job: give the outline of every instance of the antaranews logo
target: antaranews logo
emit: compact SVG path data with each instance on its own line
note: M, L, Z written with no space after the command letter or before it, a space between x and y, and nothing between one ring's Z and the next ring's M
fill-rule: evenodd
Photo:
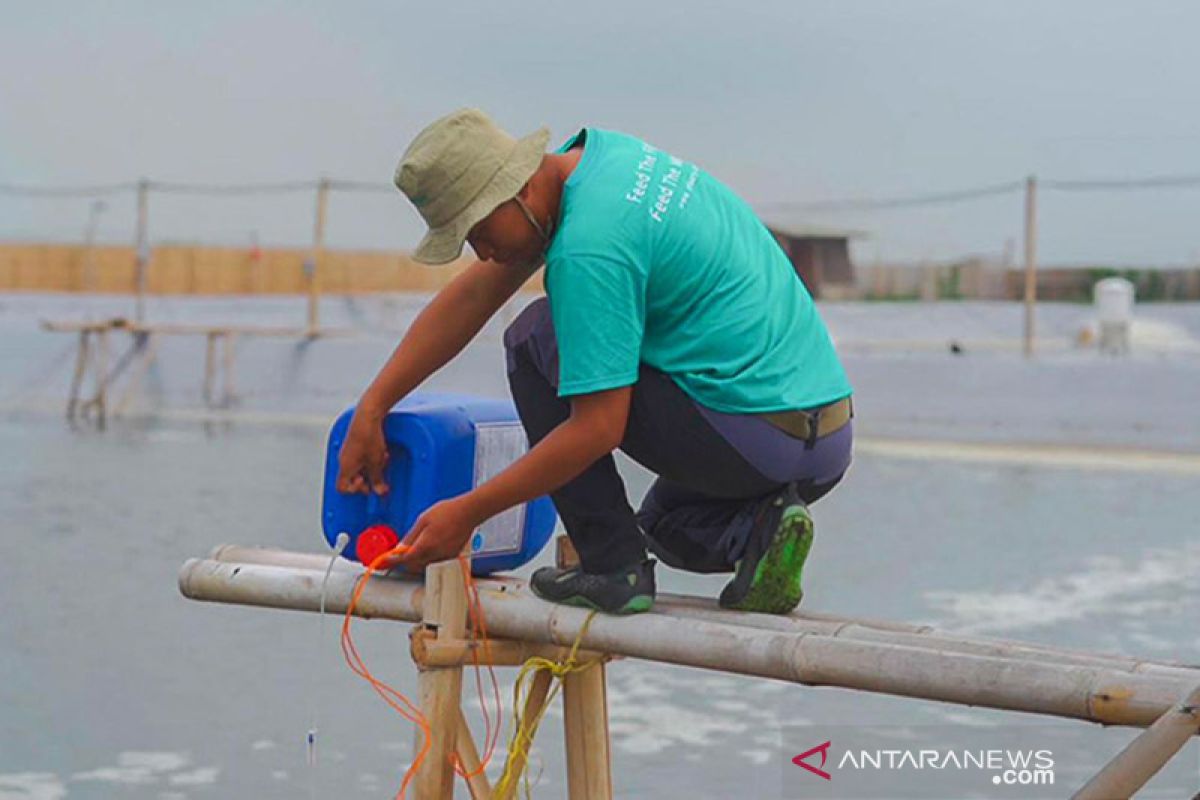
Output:
M987 782L999 787L1043 787L1055 785L1054 755L1050 749L1019 748L913 747L859 748L834 749L831 738L791 758L792 763L810 775L832 782L835 772L840 779L839 786L850 788L843 781L854 783L856 778L868 778L867 773L890 774L892 780L908 781L928 786L946 779L946 773L957 772L968 779L968 773L976 775L972 783Z
M825 765L827 758L828 751L831 745L831 741L827 740L822 744L808 750L796 756L792 759L792 763L826 780L831 780L831 775L822 769ZM819 752L820 754L820 767L815 767L807 762L806 759Z
M933 724L870 722L856 724L796 723L784 726L775 762L780 780L780 797L790 800L878 800L959 800L966 796L999 800L1048 800L1068 796L1095 775L1125 742L1091 729L1059 722L1031 725L999 724L981 713L977 721ZM1200 756L1200 739L1162 768L1147 787L1150 797L1193 797Z

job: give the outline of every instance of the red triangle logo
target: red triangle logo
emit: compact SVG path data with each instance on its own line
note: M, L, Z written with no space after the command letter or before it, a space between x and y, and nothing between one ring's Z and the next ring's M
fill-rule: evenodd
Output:
M828 750L831 745L831 741L827 741L822 744L812 748L807 751L796 756L792 759L792 763L809 771L827 780L831 780L831 774L821 769L826 763ZM820 767L813 766L804 760L811 756L819 752L820 754Z

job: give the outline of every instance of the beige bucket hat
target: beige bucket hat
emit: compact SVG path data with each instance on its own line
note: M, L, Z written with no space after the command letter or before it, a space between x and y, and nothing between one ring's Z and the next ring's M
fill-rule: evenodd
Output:
M395 171L394 182L415 206L430 228L412 255L416 261L427 264L444 264L455 260L461 253L466 236L472 227L502 203L516 196L541 163L551 133L544 127L518 140L503 130L482 110L465 108L438 119L419 133L404 153Z

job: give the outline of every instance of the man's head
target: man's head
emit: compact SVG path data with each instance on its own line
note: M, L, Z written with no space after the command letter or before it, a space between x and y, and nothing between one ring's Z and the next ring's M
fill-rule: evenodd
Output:
M457 259L466 240L481 258L514 264L526 264L539 260L550 240L550 219L538 201L539 188L545 181L538 176L549 135L545 127L519 140L502 131L482 110L464 109L437 120L421 132L408 147L395 172L395 183L416 207L430 228L413 255L421 263L442 264Z

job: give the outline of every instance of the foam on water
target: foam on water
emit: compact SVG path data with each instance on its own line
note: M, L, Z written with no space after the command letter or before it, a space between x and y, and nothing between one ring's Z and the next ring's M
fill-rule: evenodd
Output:
M103 781L117 783L139 784L155 782L162 773L167 773L183 768L190 762L184 754L169 752L129 751L118 754L116 766L103 767L88 771L75 773L71 779L75 781Z
M67 789L58 776L52 773L38 772L0 773L0 800L60 800L67 796Z
M1075 573L1042 578L1029 586L1006 591L931 591L924 593L928 603L944 615L933 624L958 632L976 634L998 634L1102 617L1107 620L1123 619L1136 623L1143 615L1169 610L1181 614L1180 604L1195 604L1194 586L1200 570L1200 543L1189 542L1176 549L1156 549L1128 558L1100 556L1086 558Z

